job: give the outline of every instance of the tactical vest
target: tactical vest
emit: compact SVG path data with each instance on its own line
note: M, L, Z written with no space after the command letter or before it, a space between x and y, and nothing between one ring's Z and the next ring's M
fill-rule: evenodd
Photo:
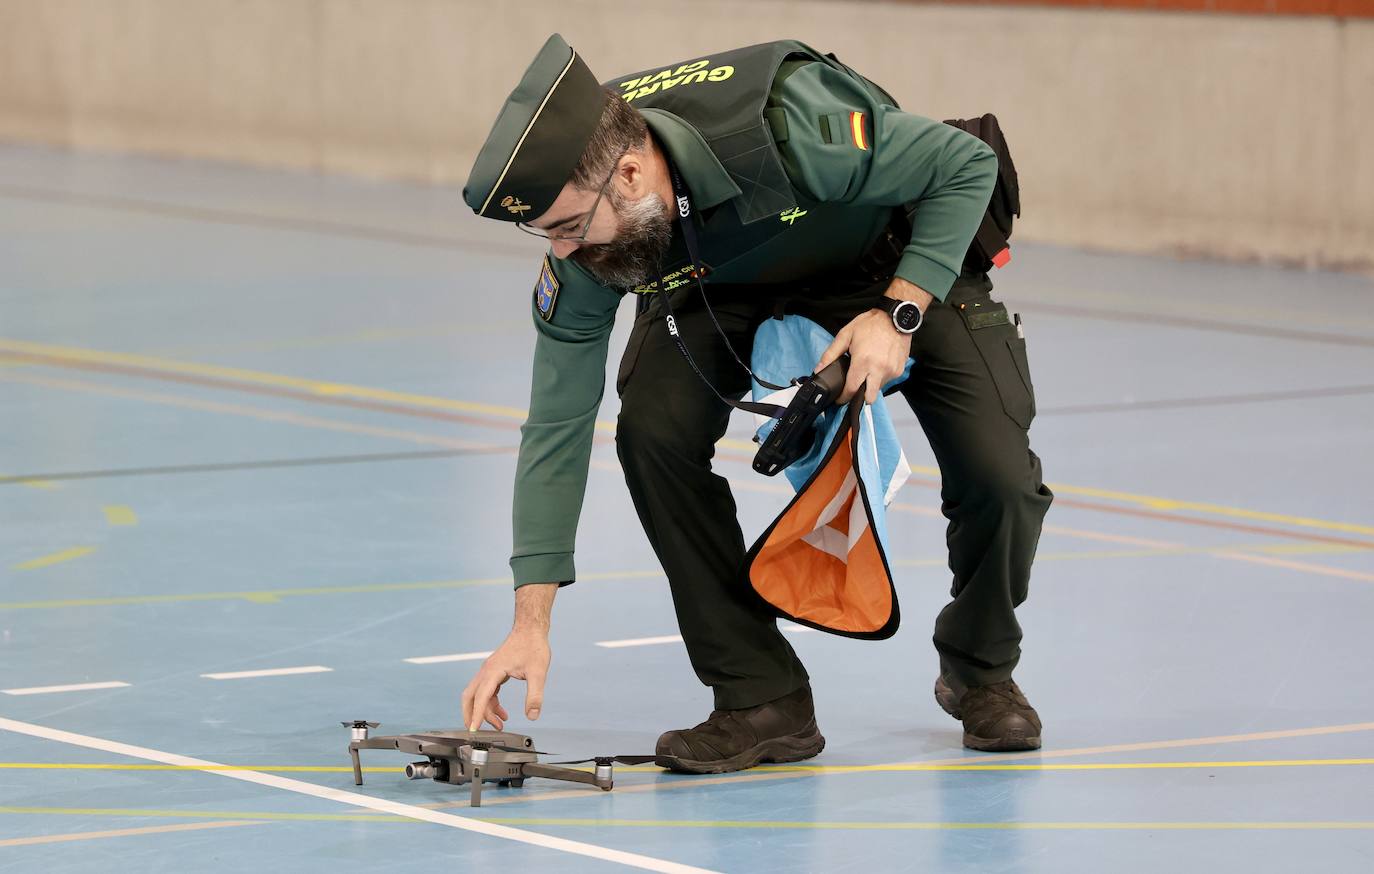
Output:
M817 61L845 70L842 64L795 40L760 44L617 78L604 85L618 91L635 109L656 108L676 115L698 130L710 149L743 193L733 200L742 224L752 224L798 206L779 154L771 126L783 124L780 110L766 112L766 103L781 66L788 60Z
M838 60L833 54L823 54L798 41L785 40L746 47L620 77L605 84L637 109L655 108L674 114L696 129L742 193L732 200L741 226L728 247L739 253L754 248L781 232L777 224L760 221L798 207L798 200L785 171L775 142L786 138L782 109L767 107L769 96L784 76L802 62L820 62L842 71L864 85L880 101L899 108L897 101L886 91ZM988 209L967 254L964 269L979 274L1009 261L1008 242L1013 216L1019 216L1019 195L1014 165L994 116L972 121L953 120L945 122L975 135L994 148L999 160L999 178ZM910 236L911 205L894 211L894 224L862 259L870 264L895 262Z

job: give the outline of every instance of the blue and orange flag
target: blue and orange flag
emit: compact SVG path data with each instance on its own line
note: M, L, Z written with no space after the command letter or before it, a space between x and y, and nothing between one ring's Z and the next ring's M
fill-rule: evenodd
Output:
M901 616L887 555L886 508L911 472L882 397L870 407L859 392L850 403L824 412L817 423L818 437L812 451L783 471L798 493L748 552L747 573L751 588L779 616L823 631L863 639L883 639L895 633ZM807 373L834 338L806 318L789 315L782 320L769 319L756 332L752 364L755 374L782 385L799 373ZM786 404L788 389L766 397L772 403ZM775 419L762 423L765 432ZM756 398L763 391L756 383Z

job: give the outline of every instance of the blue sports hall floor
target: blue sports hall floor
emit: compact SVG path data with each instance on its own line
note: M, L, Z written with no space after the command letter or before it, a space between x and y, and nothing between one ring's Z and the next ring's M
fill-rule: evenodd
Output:
M365 787L352 786L341 719L380 720L383 733L459 725L459 691L509 627L509 489L528 386L538 242L475 220L452 191L198 164L2 147L0 166L0 871L378 870L401 871L995 871L1086 872L1374 870L1374 283L1356 276L1108 255L1021 244L995 295L1024 315L1040 411L1031 434L1055 493L1023 621L1027 641L1018 679L1046 720L1042 752L994 757L962 750L959 727L933 703L930 627L948 587L933 460L908 411L899 412L916 476L898 497L893 548L905 626L880 644L799 632L792 640L811 671L827 750L812 762L709 778L621 768L612 794L534 779L469 810L464 790L402 776L403 756L373 753ZM558 596L549 691L539 723L512 722L561 757L649 751L661 730L695 724L711 707L675 635L666 585L635 519L610 442L616 401L606 398L579 538L580 583ZM735 483L749 540L787 499L781 484L751 473L743 420L721 447L718 469Z

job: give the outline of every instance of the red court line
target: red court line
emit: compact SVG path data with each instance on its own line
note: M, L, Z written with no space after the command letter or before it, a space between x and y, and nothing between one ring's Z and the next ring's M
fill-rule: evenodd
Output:
M55 355L6 351L0 351L0 360L26 361L31 363L216 388L407 416L509 430L520 430L521 424L512 420L428 409L403 404L318 394L273 386L266 386L229 379L158 370L136 366L78 360ZM1180 515L1129 507L1124 507L1056 496L1055 501L1061 505L1122 515L1267 536L1283 539L1370 548L1374 543L1365 540L1299 532L1282 529ZM718 446L716 455L748 461L750 454ZM936 481L913 477L909 481L923 486L938 489L941 485ZM613 437L597 433L593 440L600 444L613 443Z
M1055 7L1059 8L1201 13L1206 14L1237 14L1267 16L1314 16L1368 18L1374 17L1374 0L935 0L943 5L1037 7ZM925 5L920 0L913 1Z

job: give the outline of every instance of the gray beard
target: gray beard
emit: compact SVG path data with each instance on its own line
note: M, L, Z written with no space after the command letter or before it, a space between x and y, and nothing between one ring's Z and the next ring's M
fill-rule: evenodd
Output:
M570 257L596 278L608 286L629 289L656 279L661 260L671 242L672 228L667 206L657 194L649 194L635 201L629 201L612 188L608 196L620 222L620 231L611 243L582 246Z

